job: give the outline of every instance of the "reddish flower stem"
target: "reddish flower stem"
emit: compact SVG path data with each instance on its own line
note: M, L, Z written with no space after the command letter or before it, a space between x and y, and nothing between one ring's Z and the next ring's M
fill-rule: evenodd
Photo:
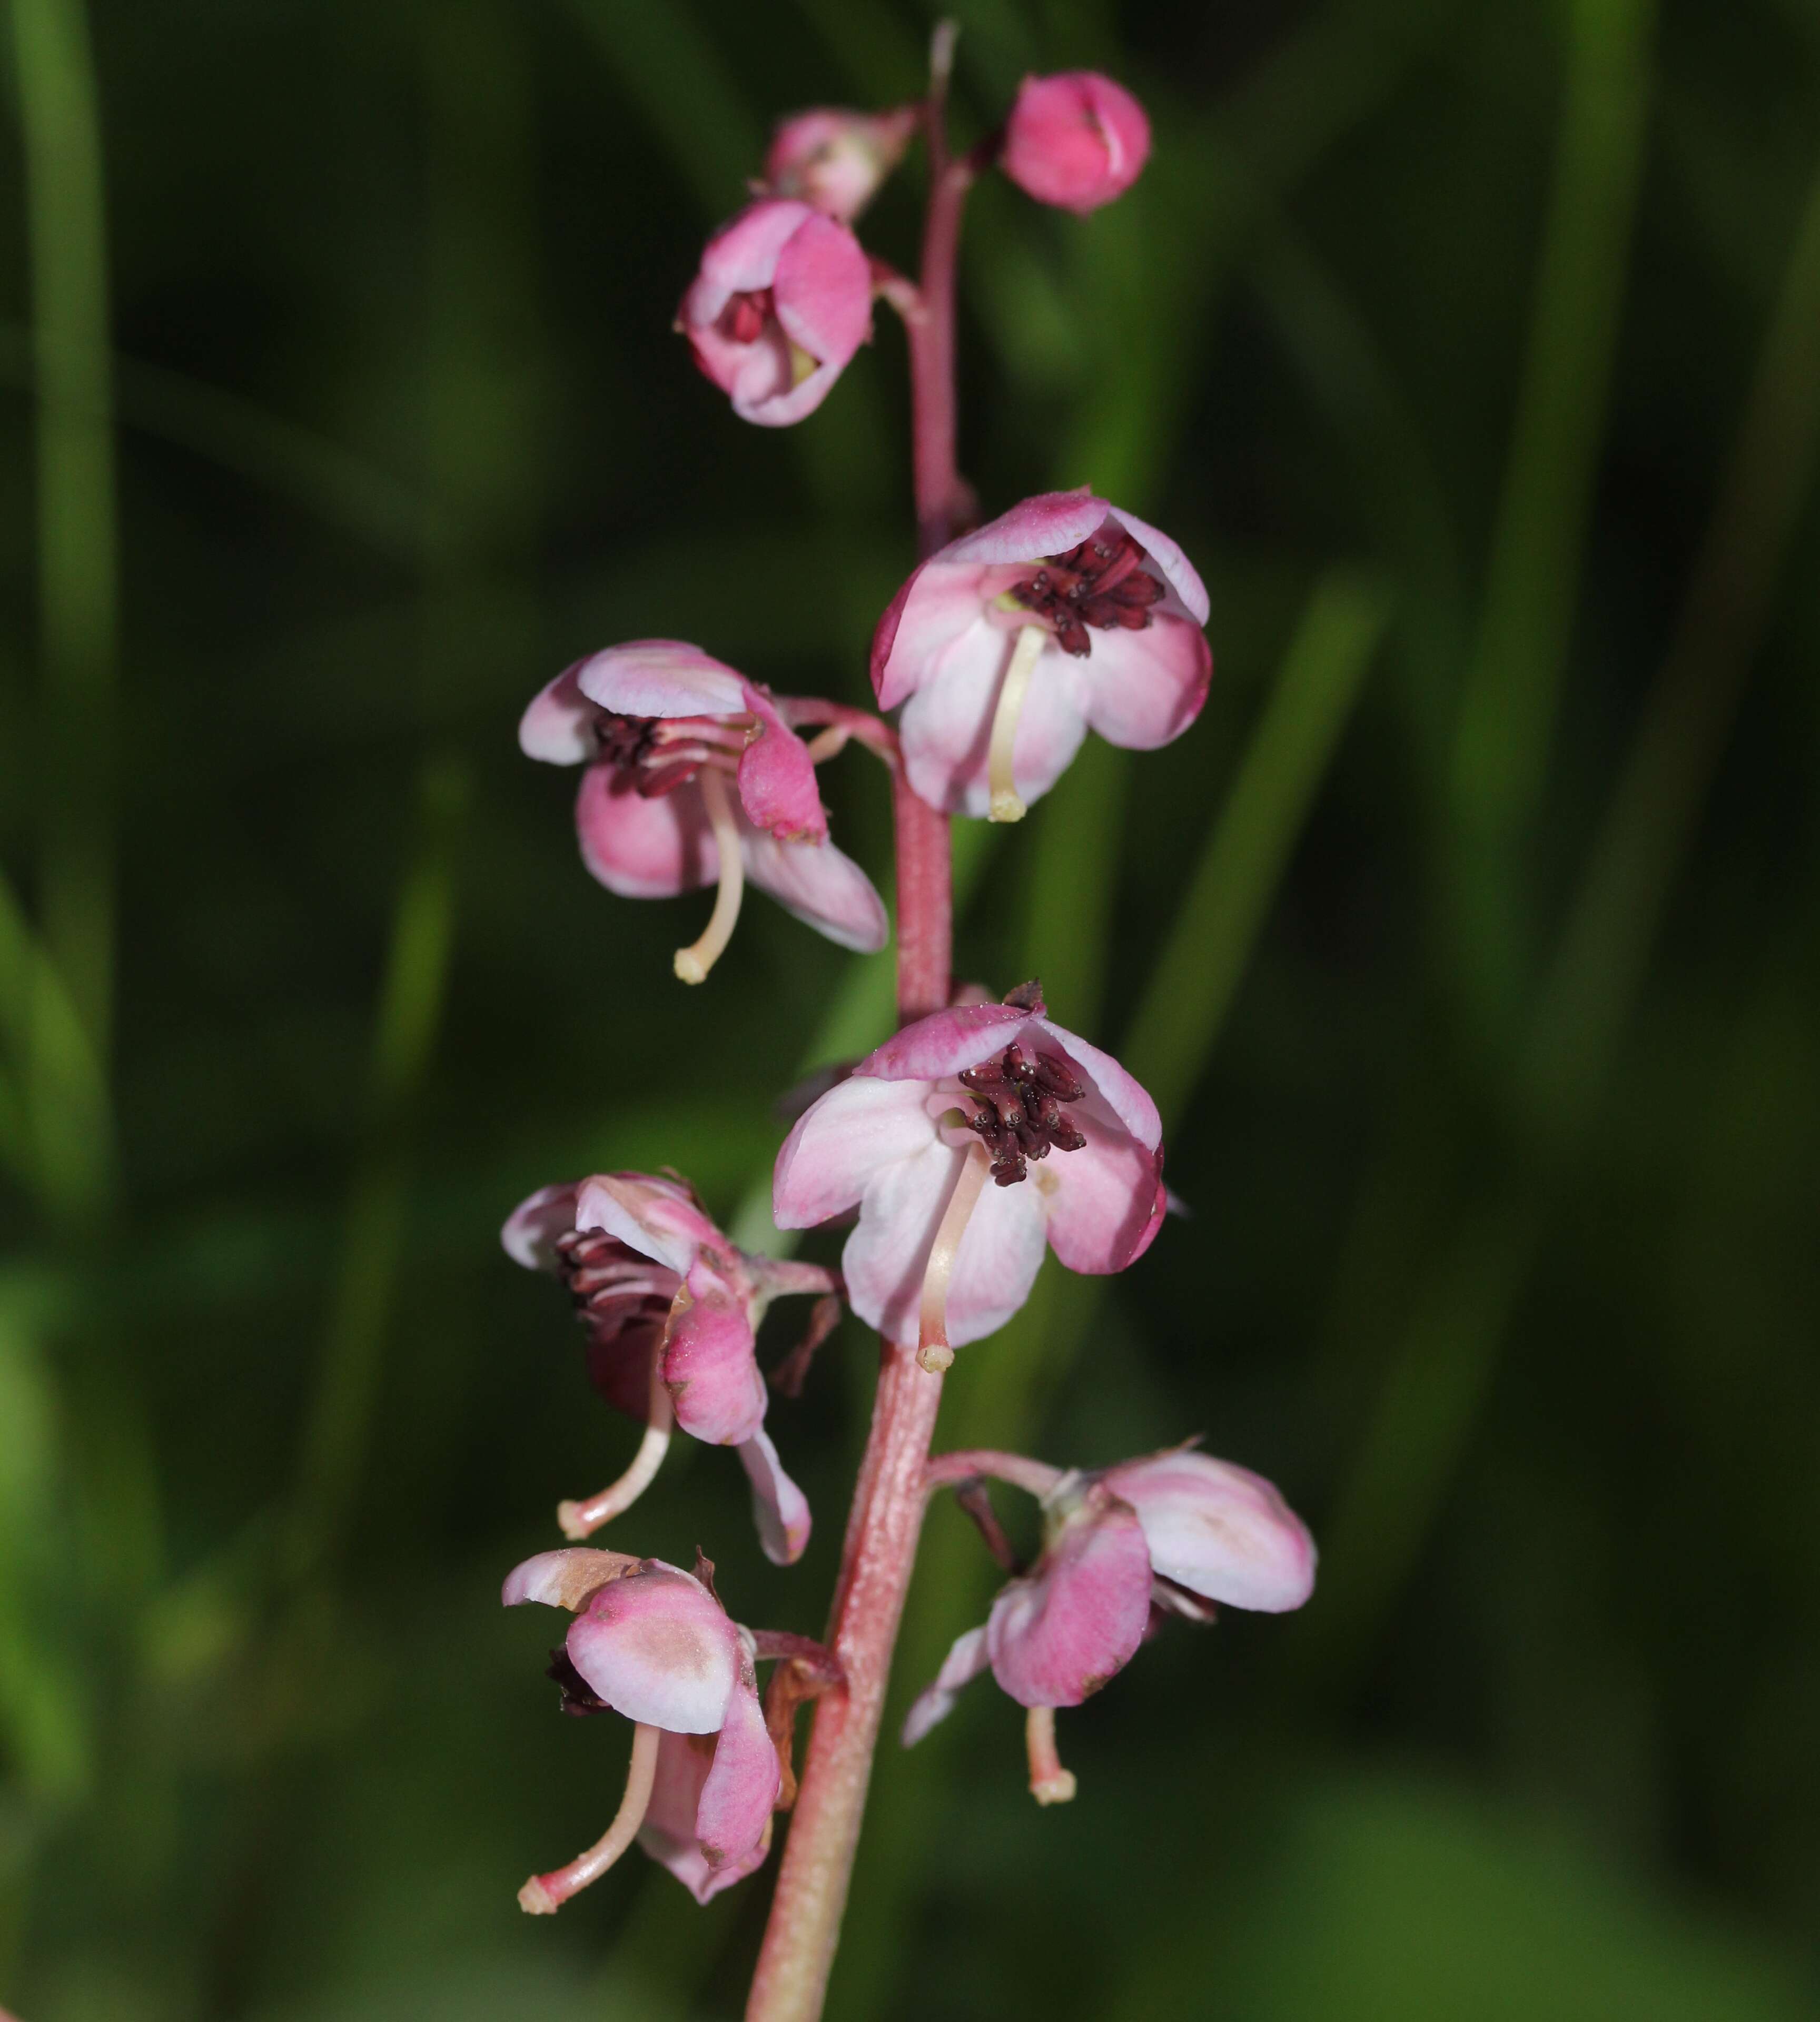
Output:
M819 1699L766 1934L747 2009L747 2022L814 2022L820 2016L851 1878L894 1647L925 1509L925 1470L944 1380L919 1367L915 1342L883 1343L873 1418L850 1514L827 1643L845 1673L847 1688ZM930 184L918 298L907 313L913 413L913 469L920 555L943 546L971 510L970 495L957 473L954 370L956 265L962 207L974 169L948 159L944 105L951 34L938 29L927 115ZM897 862L898 1014L903 1024L946 1006L951 992L952 892L949 820L912 794L899 772L893 776Z

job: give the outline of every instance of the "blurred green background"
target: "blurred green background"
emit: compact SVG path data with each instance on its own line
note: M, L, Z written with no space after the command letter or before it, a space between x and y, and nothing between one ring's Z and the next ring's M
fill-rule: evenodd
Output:
M1040 1812L1025 1791L1015 1710L979 1686L908 1756L887 1745L831 2013L945 2017L1793 2019L1820 2013L1820 12L1811 0L970 0L956 120L983 131L1027 70L1097 65L1127 80L1156 121L1153 166L1131 196L1086 221L978 190L964 256L963 458L991 511L1053 484L1090 484L1170 528L1206 574L1219 674L1200 725L1135 759L1096 746L1014 831L968 830L959 965L1000 990L1040 972L1057 1016L1119 1050L1162 1102L1191 1217L1109 1286L1047 1271L1011 1329L963 1355L942 1440L1099 1463L1198 1432L1282 1484L1325 1548L1315 1603L1300 1618L1175 1629L1060 1730L1082 1794ZM760 1225L788 1085L872 1042L888 986L759 900L709 986L685 991L668 953L706 903L620 903L576 860L569 779L517 754L515 721L569 659L630 636L698 640L780 689L864 697L864 647L910 558L902 340L883 314L875 345L806 425L743 428L668 332L704 232L738 204L769 122L819 100L883 104L916 90L930 19L908 0L10 0L0 198L0 2002L29 2022L732 2017L763 1920L769 1873L699 1910L637 1857L551 1922L531 1922L513 1891L601 1830L617 1801L618 1724L557 1718L541 1672L554 1619L506 1616L496 1584L632 1443L587 1389L557 1289L517 1272L496 1245L503 1214L532 1185L593 1169L667 1162ZM871 1382L850 1327L773 1414L820 1529L799 1568L764 1564L730 1457L692 1447L612 1542L687 1562L698 1542L755 1623L818 1633ZM946 1507L932 1518L901 1653L899 1706L991 1590L981 1551ZM889 854L880 780L862 754L824 774L843 839L883 878ZM907 261L919 176L880 203L867 234Z

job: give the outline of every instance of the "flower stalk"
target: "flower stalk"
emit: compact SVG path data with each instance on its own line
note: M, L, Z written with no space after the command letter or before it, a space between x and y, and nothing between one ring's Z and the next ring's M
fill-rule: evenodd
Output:
M873 1418L850 1517L828 1639L847 1686L818 1700L770 1914L747 2008L747 2022L813 2022L820 2015L847 1896L899 1625L915 1559L925 1504L924 1476L942 1389L942 1374L919 1363L917 1342L883 1341ZM938 28L925 115L930 178L916 310L906 318L912 396L913 469L919 556L926 560L952 538L972 502L957 468L955 305L960 217L973 169L948 157L945 101L952 29ZM917 797L899 772L892 782L897 859L897 1011L903 1024L945 1008L950 997L952 920L950 819Z

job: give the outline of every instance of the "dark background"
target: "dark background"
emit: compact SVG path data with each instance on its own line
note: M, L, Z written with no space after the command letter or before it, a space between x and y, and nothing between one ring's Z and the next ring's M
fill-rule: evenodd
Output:
M1812 2016L1820 1924L1820 15L1809 0L1328 0L1116 10L1091 0L973 0L963 22L956 123L965 137L999 117L1024 71L1093 64L1149 105L1157 148L1125 201L1084 222L989 181L972 205L964 260L963 457L989 510L1084 481L1174 532L1207 575L1219 673L1204 717L1153 757L1091 749L1031 820L963 836L962 972L1002 989L1040 972L1058 1017L1117 1049L1162 1100L1182 1221L1109 1287L1047 1269L1025 1316L963 1352L945 1405L944 1444L997 1442L1092 1465L1200 1433L1281 1483L1324 1548L1312 1605L1172 1631L1061 1729L1071 1807L1040 1812L1025 1791L1016 1710L977 1685L909 1755L886 1743L831 2013L879 2017L1653 2018ZM592 1398L559 1291L503 1257L495 1231L533 1185L594 1169L672 1162L750 1231L779 1132L770 1104L806 1064L864 1049L886 1017L885 964L855 962L758 900L707 987L667 973L707 902L612 899L576 860L571 780L522 760L513 735L528 695L577 654L622 637L697 640L780 689L863 699L872 619L911 560L901 334L877 342L791 431L744 427L668 330L705 232L737 205L770 121L797 106L913 93L930 21L888 0L13 0L0 199L0 2000L28 2022L732 2017L757 1949L771 1870L700 1910L636 1856L553 1922L530 1922L513 1892L602 1828L617 1798L627 1736L617 1722L566 1722L540 1673L555 1620L506 1614L496 1586L632 1442ZM788 1573L759 1559L730 1456L686 1446L612 1540L684 1562L707 1549L742 1619L817 1633L832 1576L870 1351L850 1327L772 1425L819 1529ZM937 1511L907 1622L900 1707L990 1591L990 1569L951 1510ZM885 881L881 782L857 752L824 774L839 832ZM915 161L866 236L911 255Z

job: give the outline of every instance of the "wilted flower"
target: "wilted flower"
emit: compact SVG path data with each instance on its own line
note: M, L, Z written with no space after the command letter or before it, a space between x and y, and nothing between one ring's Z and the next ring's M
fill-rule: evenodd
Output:
M872 277L867 255L845 224L799 199L766 197L743 210L707 243L697 276L682 300L677 327L688 338L702 372L730 396L736 414L761 425L785 425L801 420L817 408L872 330Z
M1090 728L1116 746L1149 750L1168 743L1192 724L1204 702L1212 664L1203 627L1209 608L1203 582L1174 542L1142 520L1084 490L1034 497L939 551L911 575L879 623L872 651L872 677L881 707L905 704L900 727L906 772L917 794L937 808L999 819L1017 819L1065 771Z
M734 1447L752 1484L755 1515L766 1553L778 1564L792 1563L806 1545L811 1522L806 1498L783 1469L764 1425L768 1392L756 1359L755 1331L771 1299L780 1295L831 1291L831 1275L814 1265L747 1254L733 1245L678 1180L625 1172L539 1190L517 1208L501 1232L503 1246L517 1262L563 1277L589 1333L588 1365L594 1385L615 1405L647 1426L637 1459L619 1480L587 1502L562 1503L557 1516L566 1535L581 1539L629 1507L655 1476L669 1443L672 1420L698 1440Z
M530 1914L548 1914L608 1870L636 1840L704 1901L760 1864L768 1849L781 1771L757 1693L754 1638L731 1619L704 1580L661 1561L575 1547L539 1554L513 1569L502 1592L506 1606L533 1600L568 1609L576 1615L553 1668L569 1711L613 1710L636 1723L626 1796L606 1835L566 1867L532 1877L519 1892L520 1905Z
M1095 72L1079 71L1025 78L1007 121L1000 164L1006 173L1032 198L1084 214L1116 199L1135 181L1148 157L1150 144L1149 124L1142 107L1124 87Z
M576 816L586 867L608 889L627 898L667 897L715 883L718 900L707 932L675 959L683 980L701 981L731 937L747 877L795 915L841 945L865 952L883 947L890 929L882 901L864 872L831 843L808 748L784 720L769 692L687 642L649 639L607 649L572 665L532 699L520 724L520 745L528 756L550 763L586 765Z
M1095 1275L1124 1268L1148 1248L1165 1210L1160 1121L1150 1097L1112 1057L1050 1022L1033 984L1002 1005L970 1005L931 1015L901 1030L809 1108L779 1152L773 1180L773 1217L780 1229L811 1226L859 1207L842 1262L852 1308L892 1341L920 1338L927 1366L945 1367L948 1348L979 1339L1002 1325L1027 1298L1047 1243L1069 1268Z

